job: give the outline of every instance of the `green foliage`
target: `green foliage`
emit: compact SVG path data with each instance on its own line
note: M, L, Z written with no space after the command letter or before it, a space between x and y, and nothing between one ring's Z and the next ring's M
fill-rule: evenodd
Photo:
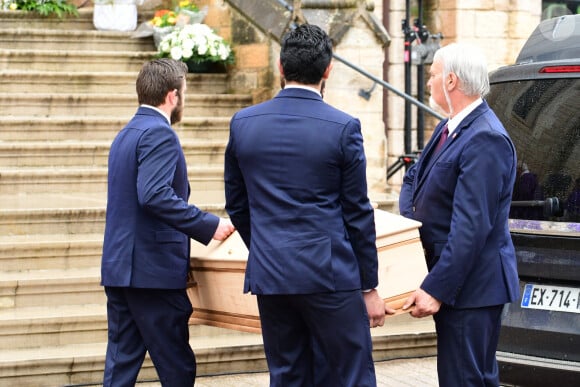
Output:
M14 2L19 10L36 12L43 16L55 15L60 18L69 15L78 16L78 11L76 6L72 4L68 4L66 0L15 0Z

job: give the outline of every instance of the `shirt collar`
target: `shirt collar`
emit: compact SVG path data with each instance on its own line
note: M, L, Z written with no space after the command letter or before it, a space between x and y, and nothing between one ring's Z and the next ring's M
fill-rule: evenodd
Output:
M461 111L451 119L449 119L447 123L449 134L451 134L460 124L465 117L466 117L474 110L483 102L482 98L478 98L470 104Z
M285 89L295 88L302 89L314 92L320 96L322 96L321 95L320 91L312 87L308 86L301 85L297 85L293 84L294 85L285 85Z
M146 104L142 104L141 107L144 107L152 109L158 112L164 116L171 127L171 121L169 116L162 110L158 108L151 105Z

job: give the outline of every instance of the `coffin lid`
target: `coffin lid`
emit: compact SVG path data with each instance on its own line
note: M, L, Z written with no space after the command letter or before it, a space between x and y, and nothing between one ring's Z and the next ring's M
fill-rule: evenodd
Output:
M199 258L216 260L235 261L243 260L247 262L248 251L239 233L236 231L225 240L221 242L213 240L206 246L196 241L192 240L191 245L191 254L192 258Z
M232 261L247 260L248 251L239 233L236 231L223 242L213 240L206 246L198 242L192 240L191 245L191 252L192 258L197 258L226 261ZM400 215L391 213L380 209L375 209L375 223L377 239L398 234L402 234L408 231L418 229L422 223L404 217Z
M392 213L383 210L377 209L375 211L375 226L377 239L383 237L401 233L411 230L418 229L422 225L420 222Z

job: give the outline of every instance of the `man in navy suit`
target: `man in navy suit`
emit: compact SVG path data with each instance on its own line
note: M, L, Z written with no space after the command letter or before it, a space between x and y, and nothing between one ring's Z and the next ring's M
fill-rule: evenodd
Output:
M373 209L367 196L366 163L359 120L322 102L321 89L331 70L332 46L328 35L316 25L302 25L286 34L282 43L279 66L285 88L272 100L241 110L232 118L225 162L226 209L249 250L243 290L257 295L265 351L270 374L270 386L376 386L369 327L384 325L386 307L374 288L378 285L378 263Z
M490 90L485 58L477 48L468 45L452 44L437 50L430 71L429 85L432 101L450 117L437 126L419 161L406 173L400 196L400 211L402 215L423 222L419 232L426 255L429 272L421 285L407 301L404 309L416 305L411 313L415 317L434 315L438 342L438 374L440 387L476 386L498 386L498 368L495 356L500 329L502 306L519 298L519 290L515 253L508 227L508 217L516 171L516 155L514 147L504 127L482 97Z
M159 375L162 386L171 387L191 387L194 383L196 372L195 356L189 344L188 320L192 312L192 306L186 293L186 287L190 258L190 237L206 245L212 239L223 240L234 231L230 221L203 211L188 202L190 190L185 159L179 140L171 125L181 120L184 104L187 68L184 63L168 59L160 59L145 63L137 77L136 88L140 106L132 119L116 137L111 146L108 164L108 195L101 275L107 297L108 341L103 385L113 387L134 386L147 350Z

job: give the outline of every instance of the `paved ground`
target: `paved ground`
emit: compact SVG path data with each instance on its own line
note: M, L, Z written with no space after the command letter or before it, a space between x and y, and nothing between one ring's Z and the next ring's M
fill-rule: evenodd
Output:
M436 357L420 358L404 359L385 361L375 363L375 368L377 376L377 387L438 387L436 371ZM221 375L198 377L196 380L196 387L259 387L268 386L269 378L267 373L246 373L242 374ZM137 387L155 387L160 385L153 383L140 383Z

